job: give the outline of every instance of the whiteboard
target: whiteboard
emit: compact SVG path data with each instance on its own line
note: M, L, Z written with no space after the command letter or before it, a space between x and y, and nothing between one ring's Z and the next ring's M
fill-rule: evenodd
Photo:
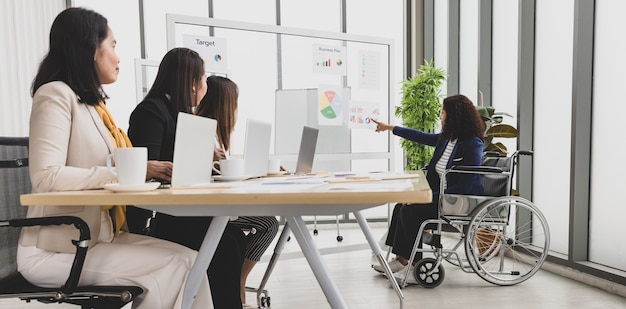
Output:
M317 90L328 86L341 92L342 107L347 110L358 103L375 103L380 107L380 119L390 122L396 86L391 83L392 70L393 40L353 34L312 30L181 15L167 14L167 40L168 48L184 46L184 37L191 34L199 38L214 38L225 44L220 56L228 62L227 74L239 87L239 101L237 121L231 140L230 155L243 155L244 131L243 126L248 118L267 121L273 124L273 139L271 143L271 157L280 159L289 170L292 160L294 167L303 126L310 126L320 129L314 165L315 170L343 171L376 165L381 169L394 165L394 148L391 143L395 141L389 134L376 134L372 128L350 128L347 121L342 125L319 125L320 101ZM326 49L341 51L342 61L319 62ZM320 71L318 66L328 64L346 66L344 71Z

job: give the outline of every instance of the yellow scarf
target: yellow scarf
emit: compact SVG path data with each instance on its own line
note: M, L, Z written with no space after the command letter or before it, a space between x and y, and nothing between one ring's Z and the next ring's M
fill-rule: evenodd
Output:
M98 114L102 119L116 148L127 147L133 147L127 135L121 129L116 126L112 117L105 104L101 101L95 108ZM120 231L121 227L124 223L126 219L125 217L126 205L117 205L111 206L101 206L102 209L107 211L113 209L113 217L115 225L115 237L117 237Z

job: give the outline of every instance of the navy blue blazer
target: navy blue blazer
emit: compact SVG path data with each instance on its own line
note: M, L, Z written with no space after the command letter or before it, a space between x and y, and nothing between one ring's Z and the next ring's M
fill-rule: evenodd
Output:
M446 147L448 140L439 140L440 134L428 133L413 129L396 126L393 130L393 134L418 143L435 147L433 156L428 166L426 176L428 182L434 195L438 196L440 185L440 177L434 167L441 157ZM478 166L482 165L483 141L477 137L463 140L458 140L452 152L446 167L448 169L454 166ZM480 195L484 192L478 175L474 174L460 173L449 173L447 176L447 187L445 193L452 194L461 194Z

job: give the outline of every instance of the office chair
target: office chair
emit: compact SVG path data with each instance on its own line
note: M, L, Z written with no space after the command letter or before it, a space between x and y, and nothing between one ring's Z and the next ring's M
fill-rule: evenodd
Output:
M81 219L76 217L66 216L35 218L26 218L27 207L21 206L19 199L21 194L28 194L31 190L31 186L28 169L28 137L0 137L0 298L18 298L27 302L34 300L44 303L65 303L78 305L82 308L106 309L121 308L143 292L143 288L136 286L77 286L88 249L87 244L90 238L89 226ZM17 270L16 255L20 231L21 227L34 226L46 226L49 225L72 225L81 232L78 240L67 239L76 246L76 255L66 283L62 287L54 288L42 288L29 283Z

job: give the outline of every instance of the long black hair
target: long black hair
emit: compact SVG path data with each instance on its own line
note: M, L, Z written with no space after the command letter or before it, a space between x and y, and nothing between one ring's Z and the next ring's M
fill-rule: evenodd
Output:
M224 151L230 150L230 138L231 134L234 129L236 120L236 114L238 106L238 86L231 80L226 77L216 75L212 75L207 78L207 92L200 102L195 114L217 120L217 133L218 139L224 146Z
M458 139L462 140L470 138L477 137L484 141L484 133L485 127L478 111L470 99L463 95L458 94L451 96L445 98L443 102L443 109L446 113L446 118L441 133L440 138L451 140Z
M166 94L170 96L170 101L175 105L176 111L181 112L192 113L192 107L195 103L191 93L193 87L206 82L202 78L204 75L204 62L197 52L187 48L181 47L174 48L167 52L161 61L156 78L150 90L146 95L145 99L164 96Z
M94 56L97 49L106 38L109 30L107 19L94 11L82 8L68 8L60 13L55 19L51 27L49 40L50 48L40 65L32 84L31 93L34 97L35 92L44 84L54 81L61 81L67 84L78 96L80 102L93 105L104 99L108 98L102 89L101 83L94 60Z

